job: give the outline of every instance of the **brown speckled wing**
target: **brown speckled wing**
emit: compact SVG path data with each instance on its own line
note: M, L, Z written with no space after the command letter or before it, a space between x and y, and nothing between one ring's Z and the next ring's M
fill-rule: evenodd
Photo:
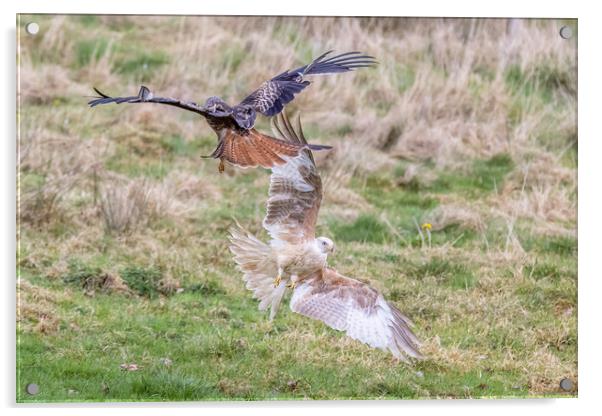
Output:
M311 83L309 81L295 80L286 80L280 81L270 80L265 82L255 91L243 100L240 104L249 105L258 112L271 117L281 112L286 104L293 100L295 96Z
M344 53L328 57L332 51L328 51L315 59L309 64L284 72L263 83L260 87L244 99L241 104L251 106L258 112L266 116L271 117L281 112L285 106L289 103L304 89L311 83L303 78L308 75L327 74L332 74L346 72L359 68L375 66L376 62L373 57L356 51Z

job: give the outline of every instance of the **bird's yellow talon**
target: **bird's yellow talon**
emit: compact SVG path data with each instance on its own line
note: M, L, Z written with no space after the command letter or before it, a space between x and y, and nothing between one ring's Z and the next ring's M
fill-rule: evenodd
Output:
M286 287L293 289L295 289L296 285L296 283L292 281L286 285L288 286Z
M279 274L274 281L274 287L276 287L280 285L282 277Z

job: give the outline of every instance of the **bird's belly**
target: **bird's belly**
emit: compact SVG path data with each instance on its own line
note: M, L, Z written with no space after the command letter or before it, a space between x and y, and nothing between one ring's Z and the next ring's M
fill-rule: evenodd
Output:
M285 269L289 274L301 276L312 273L325 267L326 261L326 255L311 249L300 249L296 255L290 257L287 265Z

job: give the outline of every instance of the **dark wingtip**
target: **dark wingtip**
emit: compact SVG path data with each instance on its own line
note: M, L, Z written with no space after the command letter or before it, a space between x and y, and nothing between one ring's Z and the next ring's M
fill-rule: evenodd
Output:
M312 144L308 144L307 147L308 148L311 150L316 151L324 150L328 150L333 148L333 146L326 145Z
M100 104L104 103L104 100L112 98L107 95L101 92L98 88L94 87L93 88L93 89L99 97L95 97L92 101L91 99L87 104L91 107L94 107Z
M314 61L319 60L325 57L334 52L334 49L330 49L322 54L316 58L315 57Z
M100 97L105 98L110 98L109 96L101 92L97 87L93 87L93 89Z

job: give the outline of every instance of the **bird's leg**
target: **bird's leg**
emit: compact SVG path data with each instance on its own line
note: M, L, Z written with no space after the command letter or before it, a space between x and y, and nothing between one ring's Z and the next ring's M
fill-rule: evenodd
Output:
M298 277L297 275L292 275L290 281L287 285L287 287L294 290L296 288Z
M282 275L283 273L282 267L279 266L278 269L278 273L276 278L274 281L274 287L278 287L280 284L282 279Z
M218 169L219 173L223 173L225 169L224 159L220 159L220 163Z

